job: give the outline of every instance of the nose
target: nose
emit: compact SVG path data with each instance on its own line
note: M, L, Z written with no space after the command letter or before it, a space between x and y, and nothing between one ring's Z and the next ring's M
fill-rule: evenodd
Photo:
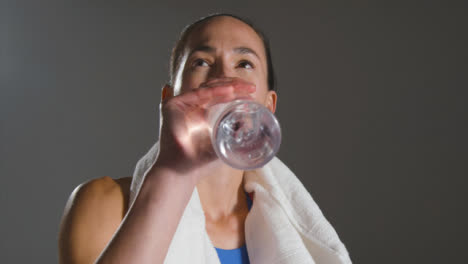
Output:
M221 78L236 77L234 74L234 73L226 63L221 60L217 62L216 62L211 69L209 76L209 79L216 79Z

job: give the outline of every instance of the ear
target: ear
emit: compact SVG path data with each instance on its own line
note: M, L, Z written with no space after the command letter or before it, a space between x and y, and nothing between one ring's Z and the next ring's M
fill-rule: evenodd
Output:
M265 104L268 109L273 113L275 113L277 101L277 93L274 91L269 91L268 90L265 101L267 103Z
M173 96L173 90L172 86L168 85L170 84L165 84L163 88L162 89L161 97L161 101L166 100L168 98L174 97Z

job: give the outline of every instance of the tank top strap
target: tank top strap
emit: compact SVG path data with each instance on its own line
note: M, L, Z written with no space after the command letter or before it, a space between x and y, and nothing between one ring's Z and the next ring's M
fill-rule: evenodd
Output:
M251 208L253 203L253 192L249 193L248 193L245 191L247 199L248 208L249 212Z

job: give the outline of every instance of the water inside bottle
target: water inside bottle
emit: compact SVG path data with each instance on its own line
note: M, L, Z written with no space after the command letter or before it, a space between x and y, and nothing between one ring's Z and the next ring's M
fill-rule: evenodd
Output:
M278 150L281 139L279 124L273 114L266 108L254 102L244 101L230 106L220 117L214 130L214 148L220 158L232 167L245 170L258 168L264 165L274 157Z

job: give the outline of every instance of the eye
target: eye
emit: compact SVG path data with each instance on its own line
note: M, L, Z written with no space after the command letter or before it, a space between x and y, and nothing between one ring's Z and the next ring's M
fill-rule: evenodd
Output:
M206 60L202 59L197 59L193 61L192 66L195 67L201 66L204 67L209 66L208 62Z
M242 60L238 65L240 67L248 69L253 69L254 67L253 63L250 63L252 62L246 60Z

